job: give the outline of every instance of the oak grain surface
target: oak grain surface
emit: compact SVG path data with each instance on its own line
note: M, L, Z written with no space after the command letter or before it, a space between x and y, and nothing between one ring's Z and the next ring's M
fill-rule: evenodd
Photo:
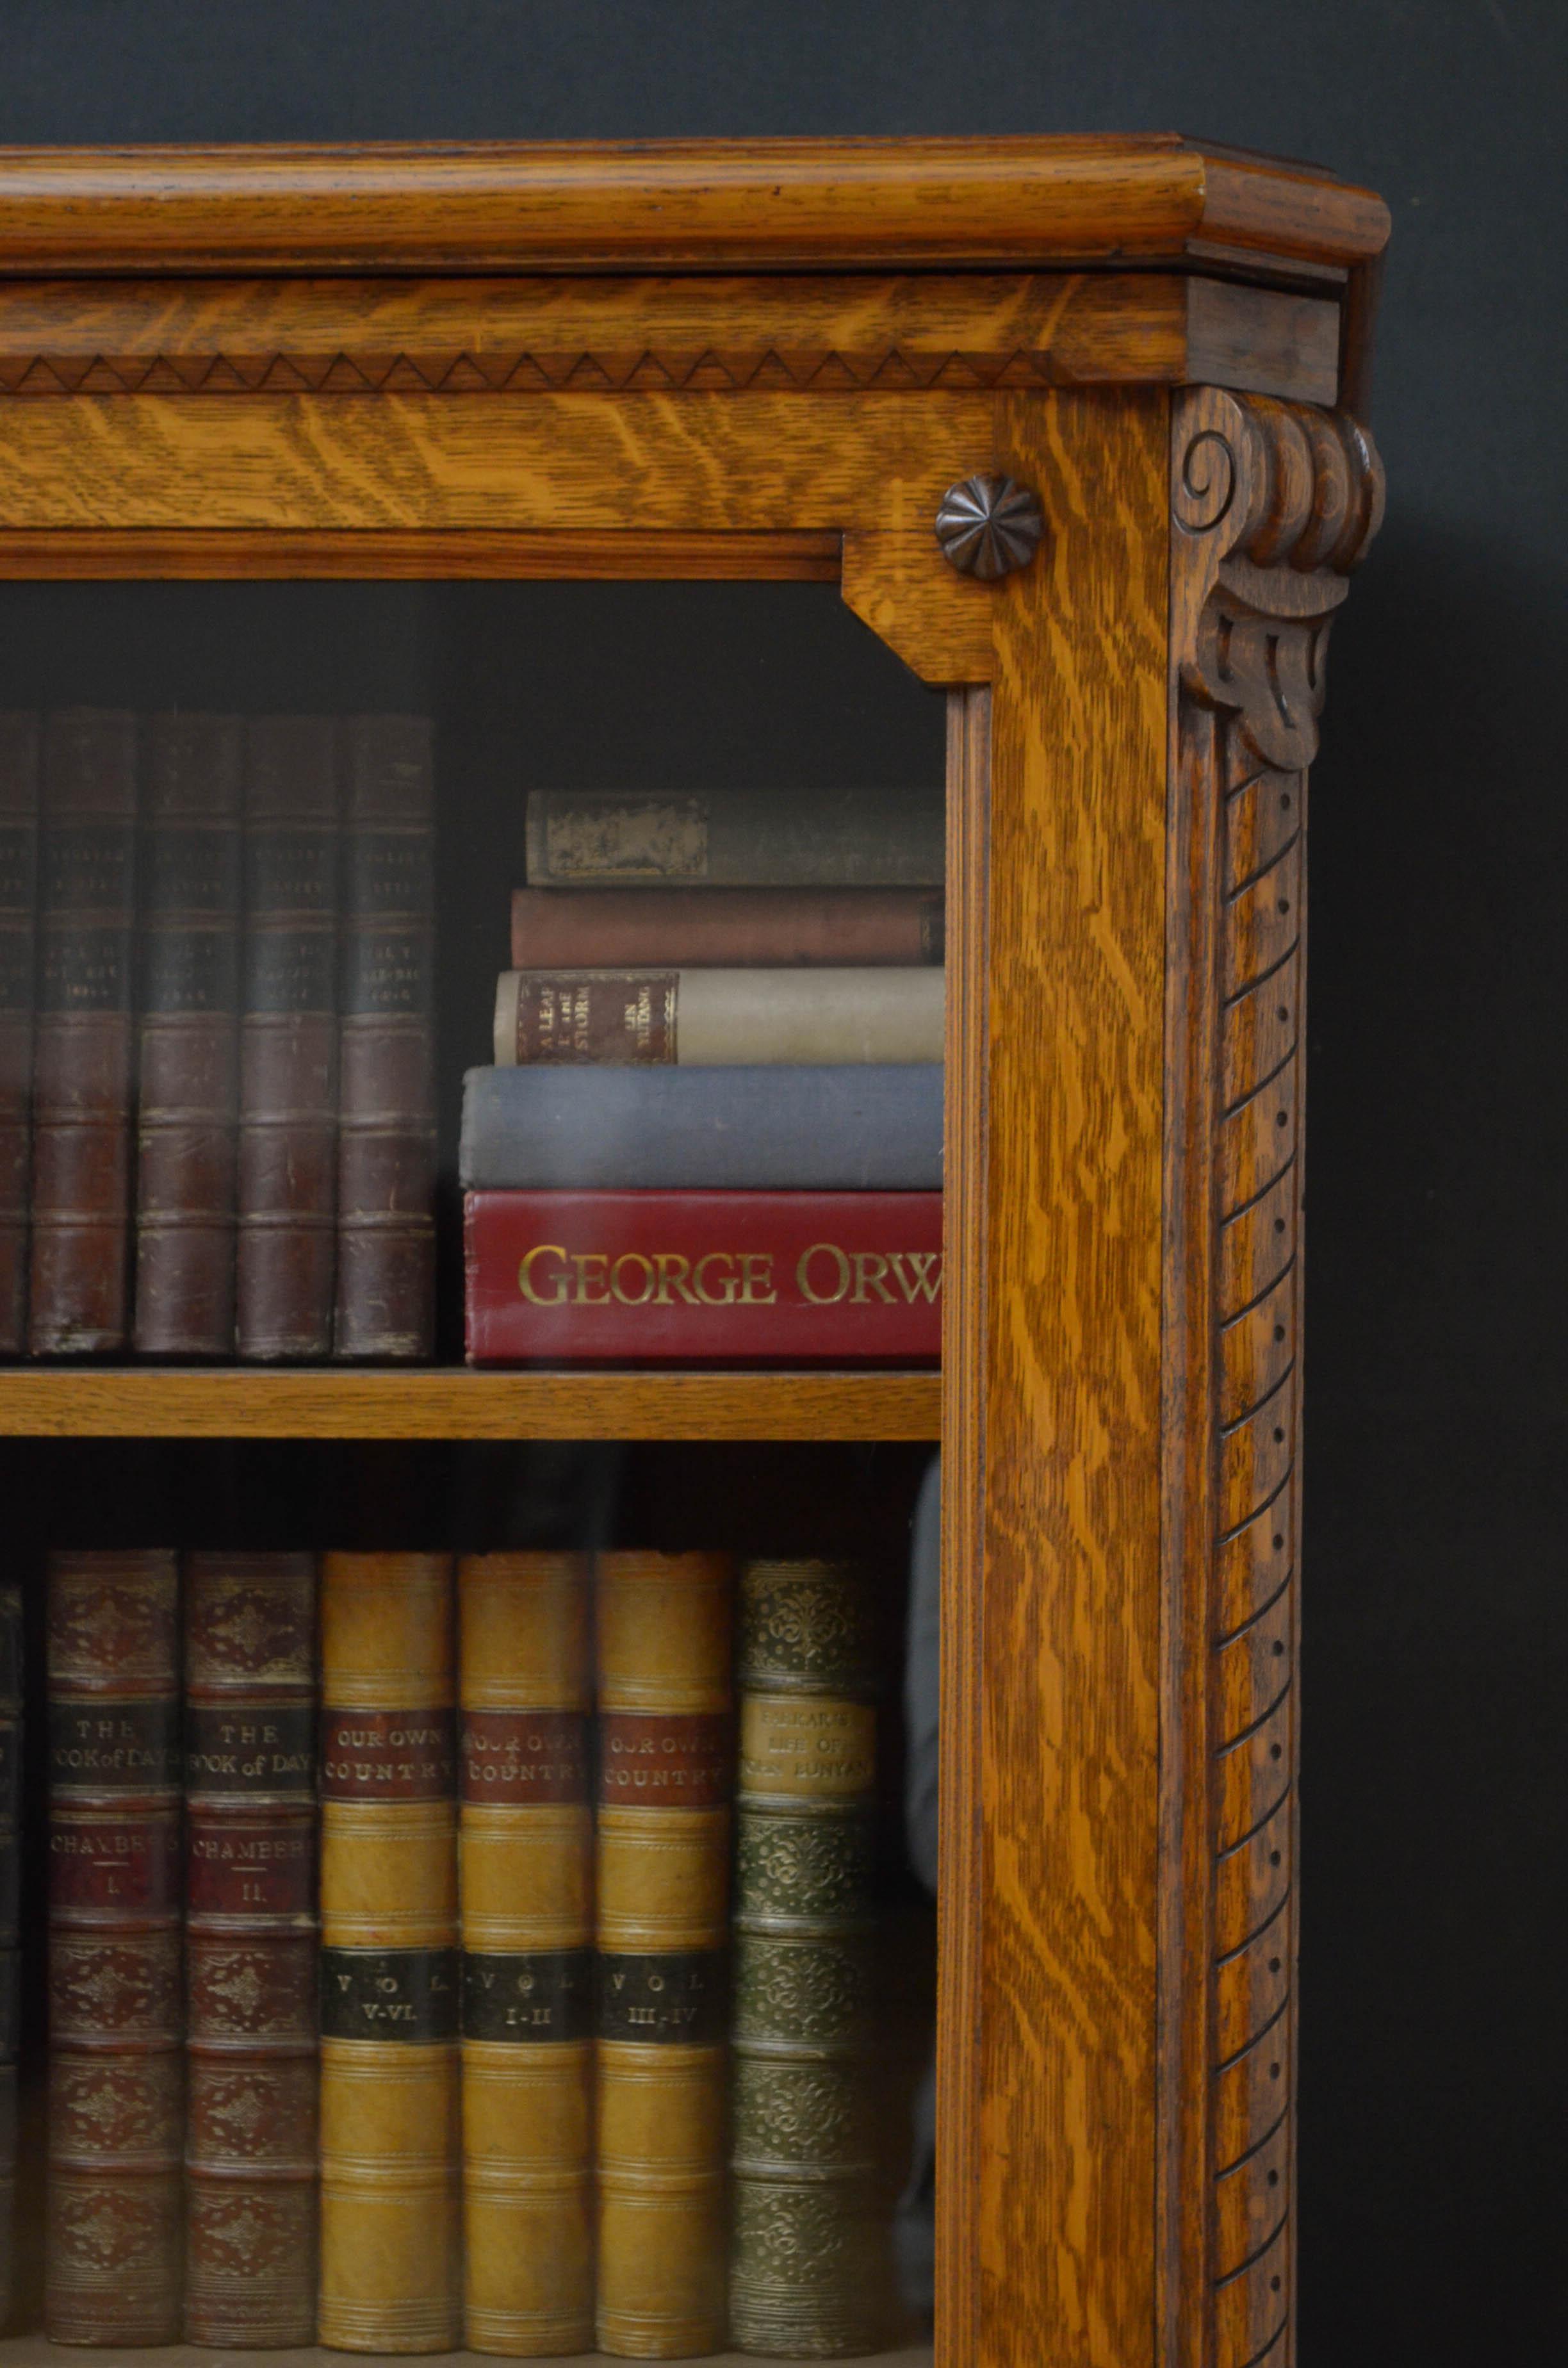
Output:
M0 580L298 580L328 579L734 580L838 581L842 537L826 531L644 532L634 529L563 531L458 529L76 529L6 530L0 526Z
M935 1372L551 1372L304 1368L108 1369L25 1366L0 1369L0 1435L262 1438L923 1440L939 1436L939 1377Z
M0 150L0 263L11 273L488 269L631 270L1006 265L1173 256L1204 237L1255 254L1348 265L1381 250L1389 222L1381 200L1315 168L1205 149L1169 133L1006 137L376 145Z
M992 718L987 1221L982 1690L984 1902L978 2037L982 2089L973 2223L981 2284L979 2359L993 2368L1045 2361L1078 2368L1145 2368L1153 2354L1159 1479L1162 1042L1166 597L1165 397L1062 394L998 399L998 458L1041 494L1050 536L1047 564L1013 578L998 608Z

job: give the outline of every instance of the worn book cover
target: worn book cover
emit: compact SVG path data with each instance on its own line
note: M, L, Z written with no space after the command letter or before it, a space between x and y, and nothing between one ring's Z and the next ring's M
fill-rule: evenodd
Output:
M688 888L699 885L937 889L945 877L945 795L940 782L899 789L590 792L537 790L528 795L526 822L527 876L529 886Z
M683 2358L718 2350L724 2333L727 1953L733 1769L731 1648L733 1565L724 1554L615 1552L597 1557L596 1591L599 1751L597 1868L598 1974L597 2136L598 2176L597 2343L602 2351L627 2357Z
M493 1045L498 1067L531 1064L649 1066L941 1063L944 1047L944 973L931 967L799 968L658 968L508 971L499 976Z
M511 962L517 969L618 965L626 967L940 964L944 951L944 899L940 890L762 889L666 886L653 899L642 888L524 888L514 891L511 908Z
M470 1361L919 1361L939 1356L942 1288L942 1199L939 1193L598 1192L470 1193L465 1200L466 1348Z

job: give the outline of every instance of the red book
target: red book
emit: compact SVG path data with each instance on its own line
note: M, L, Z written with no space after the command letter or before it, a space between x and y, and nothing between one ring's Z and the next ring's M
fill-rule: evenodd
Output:
M932 1360L940 1353L942 1196L938 1192L810 1191L494 1191L471 1192L465 1199L466 1339L469 1361L833 1363Z

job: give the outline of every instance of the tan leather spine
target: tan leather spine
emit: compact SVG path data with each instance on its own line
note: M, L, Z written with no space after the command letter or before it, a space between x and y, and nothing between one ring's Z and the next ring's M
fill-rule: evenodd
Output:
M320 2341L335 2349L392 2352L448 2351L460 2341L455 1807L453 1791L451 1563L443 1554L333 1554L324 1557L322 1579L323 1693L321 2236Z
M597 2341L602 2351L625 2357L679 2358L717 2350L724 2337L725 1962L733 1744L730 1731L733 1565L723 1554L601 1554L597 1573L600 1776L597 1861L600 1995L597 2064L598 2254Z
M516 2357L576 2353L593 2346L592 2127L592 1812L588 1798L587 1718L591 1700L590 1572L586 1558L569 1554L496 1554L465 1558L460 1565L460 1837L463 1959L462 2106L465 2260L464 2339L470 2349Z

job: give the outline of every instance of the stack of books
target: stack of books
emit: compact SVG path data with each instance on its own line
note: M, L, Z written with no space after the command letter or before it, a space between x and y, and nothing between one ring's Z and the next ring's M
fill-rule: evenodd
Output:
M432 732L427 720L403 715L256 716L82 709L0 713L0 1355L141 1354L202 1359L420 1358L432 1348L434 1242Z
M48 1573L50 2112L46 2329L59 2342L429 2351L682 2358L723 2349L818 2357L869 2349L886 2333L888 2216L873 2150L875 1716L868 1577L846 1561L733 1561L723 1554L179 1554L156 1551L55 1554Z
M944 805L935 790L681 796L534 791L527 807L527 885L513 895L511 967L497 985L494 1065L467 1075L460 1165L465 1202L467 1351L471 1360L905 1361L938 1354L941 1270Z

